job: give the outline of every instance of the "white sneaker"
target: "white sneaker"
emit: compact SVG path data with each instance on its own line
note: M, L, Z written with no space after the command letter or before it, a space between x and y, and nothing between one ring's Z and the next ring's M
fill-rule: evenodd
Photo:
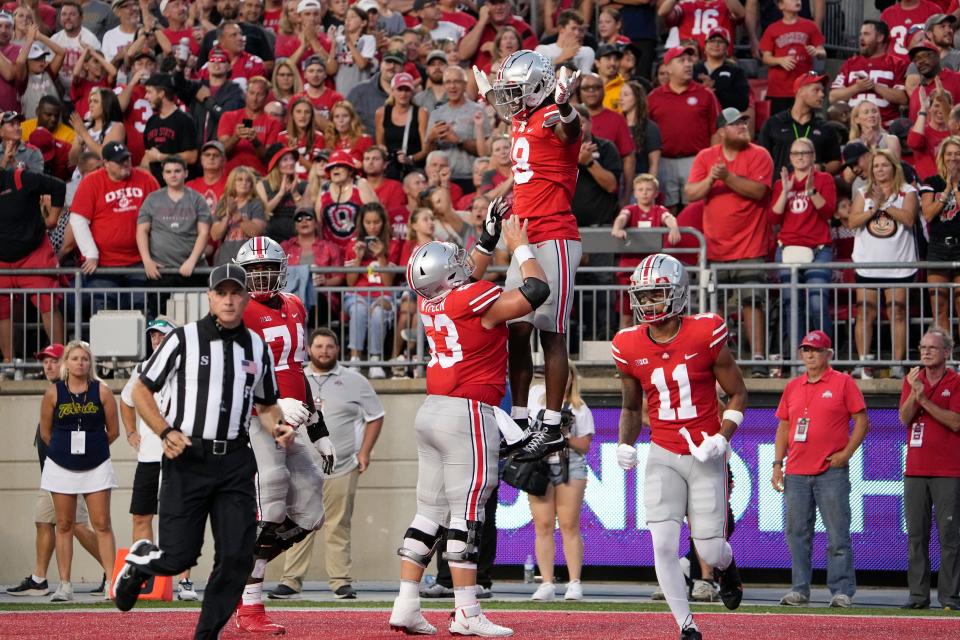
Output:
M566 587L564 597L565 600L583 600L583 593L582 586L579 580L569 582Z
M904 367L899 365L891 366L889 376L894 379L900 379L904 378Z
M345 368L352 371L359 372L361 368L355 363L360 361L360 358L354 356L349 359L348 363Z
M401 365L396 365L391 368L392 377L397 378L403 378L407 376L407 364L399 364ZM404 363L405 363L409 360L402 353L395 358L395 360Z
M179 581L177 593L177 599L183 601L194 601L198 600L198 595L193 586L192 581L184 579Z
M719 588L716 584L709 581L701 580L695 580L691 595L692 600L700 602L716 602L719 598Z
M61 582L55 592L51 597L50 602L64 602L73 601L74 597L72 583L68 582Z
M457 635L489 637L503 637L513 635L513 630L493 623L484 615L479 604L457 608L448 630L453 635Z
M368 379L386 379L386 373L382 367L378 366L371 366L368 372ZM373 362L377 362L381 360L379 356L370 356L369 360Z
M432 625L422 616L419 598L404 598L396 597L389 622L390 628L395 631L400 631L409 635L433 635L437 634L437 628Z
M555 585L551 582L545 582L540 585L530 599L536 601L549 602L554 600L556 595Z

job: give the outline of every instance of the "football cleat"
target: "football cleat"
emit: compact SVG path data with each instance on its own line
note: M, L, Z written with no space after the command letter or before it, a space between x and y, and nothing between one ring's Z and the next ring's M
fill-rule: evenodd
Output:
M542 430L534 432L515 456L516 461L535 461L541 459L550 454L561 450L567 446L566 440L561 431L559 425L550 425Z
M433 635L437 634L437 628L430 624L423 616L421 612L419 598L399 598L395 600L389 623L391 630L398 631L410 635Z
M731 610L737 609L740 605L743 595L743 589L742 582L735 561L732 557L730 563L726 569L722 570L718 568L714 568L714 579L719 585L719 595L725 607Z
M238 630L254 633L259 633L275 635L281 635L285 634L285 627L272 621L265 611L264 604L258 604L248 605L240 604L236 611L236 626Z
M504 637L513 635L513 630L493 623L483 614L479 604L457 608L451 616L453 618L448 629L452 635L465 636L494 637Z

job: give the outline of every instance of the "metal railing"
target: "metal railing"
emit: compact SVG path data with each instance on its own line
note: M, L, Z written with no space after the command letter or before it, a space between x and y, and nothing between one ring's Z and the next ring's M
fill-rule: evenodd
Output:
M823 25L823 32L825 39L825 47L831 56L842 58L855 54L859 51L859 30L864 17L864 0L827 0Z

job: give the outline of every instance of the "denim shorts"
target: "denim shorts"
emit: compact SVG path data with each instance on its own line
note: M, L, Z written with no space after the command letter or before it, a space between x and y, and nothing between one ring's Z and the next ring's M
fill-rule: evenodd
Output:
M583 455L571 450L569 456L568 466L569 470L569 479L574 480L587 480L587 467L585 459ZM549 477L551 484L555 486L563 483L563 474L562 463L549 463Z

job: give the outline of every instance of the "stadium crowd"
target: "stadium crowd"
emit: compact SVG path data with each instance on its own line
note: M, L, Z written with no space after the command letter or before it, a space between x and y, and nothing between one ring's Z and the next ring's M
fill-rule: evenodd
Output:
M511 149L508 125L478 95L473 65L493 77L507 55L526 47L582 73L574 98L585 123L573 209L580 227L604 227L620 238L627 228L669 226L665 246L692 245L677 227L701 228L720 283L738 286L790 279L790 273L739 268L737 262L810 263L801 272L800 301L740 294L742 353L761 361L776 352L791 303L800 309L800 334L817 327L832 335L838 304L829 289L810 286L840 280L856 285L856 376L872 377L871 358L905 358L910 305L922 304L943 328L953 316L955 269L916 269L916 260L956 261L960 247L957 194L960 170L960 53L954 46L958 7L946 0L877 1L880 18L862 21L857 49L832 77L824 73L827 44L828 17L823 0L664 0L645 2L549 0L539 4L533 26L507 1L409 0L201 0L17 1L0 12L0 167L47 173L68 183L65 202L59 213L45 195L41 213L0 227L0 269L78 267L87 287L198 286L195 268L230 262L243 241L263 233L282 244L290 265L289 291L300 294L323 324L343 322L347 360L371 361L370 378L417 373L414 367L383 368L375 362L412 359L415 348L410 299L357 291L394 284L395 274L377 268L404 265L416 247L432 239L450 240L469 250L477 241L485 207L523 177L522 150ZM62 303L50 294L34 298L52 343L63 339ZM0 349L6 362L14 360L11 296L0 297ZM53 288L65 283L54 277L3 275L1 288ZM139 296L96 297L94 308L136 304L153 316L163 311ZM894 267L838 271L813 264L848 261L901 263ZM626 275L583 273L578 284L625 284ZM930 299L920 300L898 284L926 280ZM368 267L367 272L310 274L309 267ZM581 319L609 339L617 320ZM877 315L890 322L890 348L880 349ZM591 255L591 266L616 266L614 255ZM136 269L123 276L97 271L110 266ZM342 295L314 288L344 285L355 290ZM618 265L629 268L643 256L623 256ZM501 246L494 263L506 265L510 257ZM620 324L631 321L624 300Z

